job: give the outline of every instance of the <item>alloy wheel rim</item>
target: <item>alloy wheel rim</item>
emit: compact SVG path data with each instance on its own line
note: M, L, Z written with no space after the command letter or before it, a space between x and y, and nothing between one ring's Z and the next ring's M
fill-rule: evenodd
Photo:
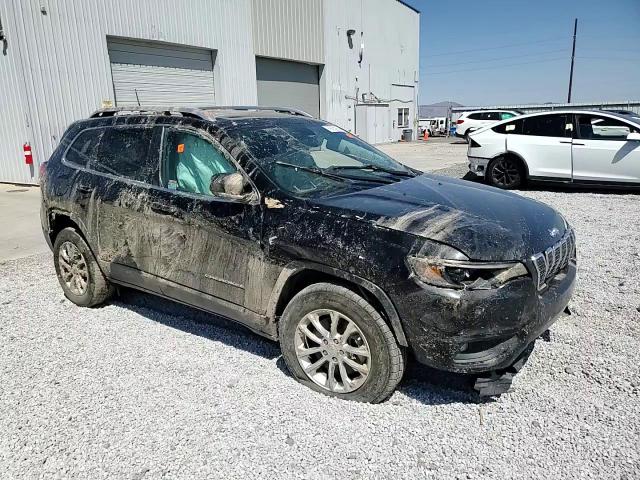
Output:
M62 279L66 286L74 295L81 296L86 293L89 279L87 262L84 257L76 245L66 240L60 247L58 255L58 262Z
M324 389L334 393L348 393L356 390L363 385L369 375L371 367L371 355L368 343L362 331L353 321L343 314L335 310L329 309L319 309L309 313L301 319L296 330L295 339L295 352L300 365L309 379Z
M492 176L496 184L506 186L515 185L520 178L520 173L516 165L511 161L502 159L497 162L492 171Z

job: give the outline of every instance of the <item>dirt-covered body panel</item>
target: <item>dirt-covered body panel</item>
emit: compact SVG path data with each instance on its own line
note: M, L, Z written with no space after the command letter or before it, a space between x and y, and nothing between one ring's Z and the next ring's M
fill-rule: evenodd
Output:
M43 229L48 241L65 215L81 231L106 276L113 282L141 289L229 317L270 338L277 338L278 302L301 271L317 271L355 289L363 289L376 301L400 344L408 346L420 362L446 370L465 372L487 371L507 367L566 306L575 283L575 263L570 263L540 291L531 275L513 279L498 288L444 288L419 282L407 259L412 255L453 251L471 261L523 262L530 268L530 258L554 245L567 227L562 217L548 206L504 191L424 174L382 185L361 186L325 196L304 199L278 188L244 144L231 133L236 122L226 119L206 121L187 117L136 115L93 119L72 125L48 163L42 186L43 197L42 216ZM249 179L253 195L242 200L180 194L163 186L159 164L165 128L197 129L222 148ZM90 164L77 166L63 159L67 146L86 128L134 125L149 131L149 147L141 161L149 163L149 181L135 181L92 169Z

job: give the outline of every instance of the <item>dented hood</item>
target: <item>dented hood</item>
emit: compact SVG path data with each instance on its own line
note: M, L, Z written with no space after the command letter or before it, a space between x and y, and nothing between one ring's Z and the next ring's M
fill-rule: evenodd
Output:
M504 261L521 260L543 251L561 238L565 230L565 223L560 214L545 204L508 192L476 183L427 174L396 183L313 201L317 204L343 216L346 210L360 220L372 222L376 227L405 232L447 244L461 251L471 259Z

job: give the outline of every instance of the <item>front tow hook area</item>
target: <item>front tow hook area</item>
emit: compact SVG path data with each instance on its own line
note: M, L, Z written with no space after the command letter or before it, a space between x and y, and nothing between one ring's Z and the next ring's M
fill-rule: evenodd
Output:
M535 342L532 342L518 357L512 365L506 368L490 372L476 378L474 388L478 393L481 398L498 396L509 391L511 387L514 376L519 372L526 363L534 347Z

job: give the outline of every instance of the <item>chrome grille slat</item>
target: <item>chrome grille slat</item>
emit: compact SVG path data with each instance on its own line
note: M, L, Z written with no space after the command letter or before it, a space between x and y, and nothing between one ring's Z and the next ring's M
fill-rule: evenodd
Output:
M575 233L569 228L561 240L543 252L533 255L531 259L535 270L535 278L538 290L543 289L549 280L556 276L559 272L565 268L569 262L574 257L575 247Z

